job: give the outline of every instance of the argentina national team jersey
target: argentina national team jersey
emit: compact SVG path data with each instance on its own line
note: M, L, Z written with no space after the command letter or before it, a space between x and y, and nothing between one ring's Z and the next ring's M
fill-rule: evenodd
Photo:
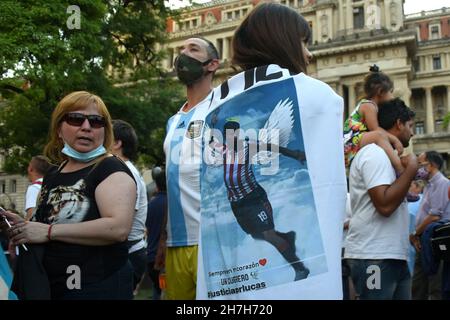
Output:
M167 246L170 247L197 245L199 240L200 206L200 175L202 159L202 137L204 125L204 120L207 114L211 99L211 94L210 94L195 107L187 112L183 112L181 107L179 112L169 119L167 126L167 134L164 143L164 150L166 157L166 169L168 197Z

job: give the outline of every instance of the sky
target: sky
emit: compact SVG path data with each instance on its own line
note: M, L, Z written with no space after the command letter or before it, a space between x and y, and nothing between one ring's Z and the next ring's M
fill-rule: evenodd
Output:
M443 7L450 7L450 1L448 0L406 0L404 6L405 13L407 14L419 12L423 10L428 10L439 9ZM190 2L186 0L168 0L169 4L175 8L186 5ZM203 3L211 0L198 0L194 2Z
M404 10L405 14L420 12L423 10L428 11L428 10L439 9L443 7L450 7L450 1L448 0L426 0L428 1L420 0L406 0L404 6Z

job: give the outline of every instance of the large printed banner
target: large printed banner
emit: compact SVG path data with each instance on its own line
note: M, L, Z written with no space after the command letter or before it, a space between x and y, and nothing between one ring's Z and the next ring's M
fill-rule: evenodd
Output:
M201 190L201 233L197 293L197 299L342 299L340 260L342 231L346 192L342 137L342 99L327 85L303 74L291 76L288 71L275 65L271 65L246 71L230 79L215 90L209 113L205 121Z

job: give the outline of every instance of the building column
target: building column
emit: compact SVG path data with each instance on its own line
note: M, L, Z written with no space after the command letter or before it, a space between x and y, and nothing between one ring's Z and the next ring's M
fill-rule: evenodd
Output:
M409 108L411 104L411 97L412 93L410 89L409 88L405 88L407 89L404 89L404 92L402 96L402 99Z
M339 82L337 83L336 84L336 90L337 94L341 97L343 97L343 87Z
M433 111L432 96L432 92L431 94L432 87L425 87L426 99L426 132L427 134L431 134L435 132L434 127L434 118Z
M427 55L425 55L424 58L424 63L425 69L423 70L427 71L432 70L432 67L429 67L429 63L428 59L429 60Z
M348 34L349 30L352 29L353 29L353 9L352 2L351 0L347 0L346 3L346 30L347 30L346 34Z
M447 63L446 68L449 69L450 69L450 53L448 53L444 56L446 56L446 61Z
M348 101L349 107L348 105L349 115L352 113L356 106L356 101L355 88L355 84L350 84L348 87L349 98Z
M388 3L387 4L385 0L384 5L384 12L380 14L384 14L385 18L385 27L389 30L393 29L392 28L391 23L390 3L390 2Z
M229 47L228 38L224 37L226 38L223 38L223 54L222 59L223 61L228 60L229 56Z
M338 6L339 16L339 21L338 30L344 30L345 28L344 11L343 5L343 1L341 0L339 0Z

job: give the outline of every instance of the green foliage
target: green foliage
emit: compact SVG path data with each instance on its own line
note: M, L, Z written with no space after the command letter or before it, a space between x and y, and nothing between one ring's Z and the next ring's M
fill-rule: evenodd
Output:
M450 113L447 113L444 118L443 120L443 124L444 128L447 128L449 124L450 120Z
M128 121L134 126L139 137L141 158L146 164L163 162L162 142L167 118L177 110L181 102L183 93L179 85L166 78L159 65L165 53L158 49L157 43L163 43L167 35L165 31L167 16L177 14L167 9L162 0L145 1L109 0L1 0L0 5L0 121L0 152L6 156L3 170L12 173L23 173L31 156L41 153L47 139L49 123L52 111L61 98L72 91L85 90L98 94L105 102L113 117ZM70 4L79 6L81 14L80 29L69 29L66 23L72 12L66 13ZM125 82L129 85L118 85Z

